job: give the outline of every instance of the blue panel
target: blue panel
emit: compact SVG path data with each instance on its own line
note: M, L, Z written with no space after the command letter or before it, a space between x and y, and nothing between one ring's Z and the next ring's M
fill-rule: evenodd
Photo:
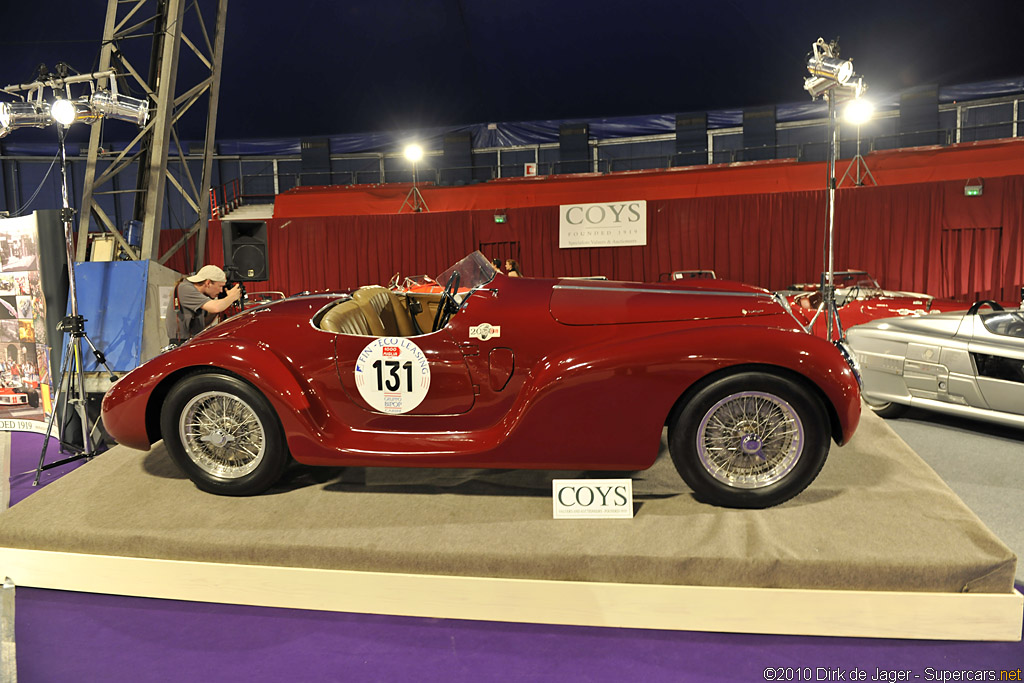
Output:
M76 263L75 270L79 313L86 319L85 330L88 337L99 350L105 354L110 368L115 371L129 371L142 363L142 344L145 302L147 289L149 260L134 261L94 262ZM85 358L84 369L88 372L100 370L88 345L83 344Z

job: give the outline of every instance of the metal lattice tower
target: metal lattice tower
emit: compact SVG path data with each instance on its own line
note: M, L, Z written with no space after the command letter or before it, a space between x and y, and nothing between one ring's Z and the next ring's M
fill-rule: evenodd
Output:
M152 113L149 122L121 152L104 151L102 121L91 130L78 233L76 260L85 261L90 224L94 216L132 259L153 259L162 263L198 231L196 263L202 262L206 228L209 217L209 196L227 7L227 0L108 0L99 68L100 72L112 67L117 71L119 90L149 99ZM205 98L207 105L201 174L197 184L177 132L177 122ZM107 195L117 199L118 193L134 192L133 219L142 223L141 249L132 248L99 202ZM179 193L188 209L185 216L174 217L182 224L168 227L188 228L185 236L165 253L159 255L160 233L169 190ZM151 40L147 78L141 77L135 52L146 39ZM181 53L194 56L196 64L189 63L188 78L199 72L197 82L178 88L179 75L185 78L185 71L180 69ZM212 35L203 12L215 15ZM178 174L169 172L169 159L176 156ZM126 182L126 174L135 174Z

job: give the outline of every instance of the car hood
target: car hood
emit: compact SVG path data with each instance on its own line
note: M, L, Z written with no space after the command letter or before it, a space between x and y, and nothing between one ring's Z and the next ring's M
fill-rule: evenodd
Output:
M697 282L661 284L648 284L632 282L563 280L553 286L550 302L550 311L555 320L566 325L588 325L720 319L784 314L783 310L768 291L739 283L719 280Z

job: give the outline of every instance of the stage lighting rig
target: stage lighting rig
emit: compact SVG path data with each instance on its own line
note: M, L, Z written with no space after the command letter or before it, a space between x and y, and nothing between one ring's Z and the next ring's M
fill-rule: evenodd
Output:
M833 340L833 323L837 330L837 339L842 342L845 336L839 318L835 301L834 272L834 223L836 179L835 171L838 141L838 128L836 120L836 104L839 99L850 99L851 103L859 101L866 88L864 81L855 74L852 60L839 58L838 40L827 43L820 36L813 44L806 62L807 75L804 80L804 88L813 98L824 97L828 103L827 126L829 148L827 168L827 210L826 237L823 244L824 275L821 284L822 302L815 317L823 312L826 316L826 333L829 340ZM859 153L859 127L858 123L858 152L854 162L864 163ZM861 183L858 164L858 185ZM874 181L868 170L867 175Z
M111 70L87 74L67 75L67 65L58 65L56 76L43 69L40 80L26 84L8 86L1 91L22 101L0 102L0 137L7 135L11 130L29 127L44 128L52 124L67 127L77 122L91 124L102 118L131 122L141 127L147 123L149 116L149 102L118 94L115 72ZM82 87L88 85L88 93L76 98L71 97L72 87ZM96 82L105 79L109 80L109 89L97 89ZM53 102L48 102L43 99L47 89L53 93Z
M75 211L71 208L65 140L67 129L76 122L91 124L101 118L128 121L144 127L149 118L149 102L117 94L116 73L112 70L87 74L69 75L70 68L61 62L53 75L42 65L37 80L31 83L7 86L0 91L21 101L0 102L0 138L15 129L27 127L45 128L53 123L57 130L62 186L62 202L61 217L64 227L68 275L68 300L71 313L58 324L58 330L68 333L67 345L62 356L60 376L45 433L50 434L59 409L62 415L59 431L59 441L62 447L71 445L65 437L70 409L76 411L81 425L82 444L72 456L49 464L44 464L49 439L45 437L33 485L37 485L42 471L95 455L87 409L87 395L84 378L82 340L89 345L98 363L106 369L112 381L116 379L107 364L103 353L98 350L85 332L85 319L79 314L76 287L72 221ZM87 86L88 92L76 98L72 96L72 89L83 89ZM110 90L97 89L97 81L109 81ZM52 96L50 102L43 98L48 90Z

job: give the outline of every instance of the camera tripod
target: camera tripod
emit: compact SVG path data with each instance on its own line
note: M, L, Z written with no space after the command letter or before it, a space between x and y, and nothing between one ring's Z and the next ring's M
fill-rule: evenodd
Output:
M63 207L60 214L64 227L69 285L69 299L71 314L59 322L56 330L69 334L62 358L59 381L47 425L33 486L37 486L42 472L77 460L90 458L97 454L91 432L94 426L89 424L81 340L85 340L99 363L106 369L112 381L117 379L106 362L104 354L96 348L85 332L85 318L79 314L75 276L72 220L75 212L69 205L69 199L64 126L58 125L58 135L61 166ZM54 421L58 412L62 413L58 439L63 453L67 449L78 452L67 458L46 465L45 458ZM69 404L78 415L82 433L82 447L70 443L66 438Z

